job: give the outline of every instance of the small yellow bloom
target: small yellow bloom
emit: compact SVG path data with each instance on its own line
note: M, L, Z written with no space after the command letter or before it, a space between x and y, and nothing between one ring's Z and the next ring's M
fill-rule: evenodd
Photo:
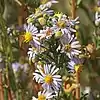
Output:
M45 83L51 84L53 81L53 77L51 75L47 75L45 78Z
M38 100L46 100L46 97L44 95L40 95L39 97L38 95Z
M26 43L32 40L33 38L31 33L30 32L26 32L24 36L24 42L26 42Z

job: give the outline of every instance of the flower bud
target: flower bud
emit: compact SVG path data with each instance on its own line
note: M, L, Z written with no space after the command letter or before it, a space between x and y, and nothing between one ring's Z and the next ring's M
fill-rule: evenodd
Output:
M27 23L29 23L33 22L33 18L28 18L27 21Z
M38 20L39 22L42 26L46 24L46 20L42 17L41 16Z
M55 31L55 36L56 38L60 38L62 36L62 32L61 31L57 31L56 33Z

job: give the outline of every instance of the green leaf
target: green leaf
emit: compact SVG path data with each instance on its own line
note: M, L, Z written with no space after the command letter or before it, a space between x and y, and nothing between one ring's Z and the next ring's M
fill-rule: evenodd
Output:
M9 66L9 73L8 71L9 76L10 86L14 93L15 93L17 89L15 79L16 81L13 70L11 66Z

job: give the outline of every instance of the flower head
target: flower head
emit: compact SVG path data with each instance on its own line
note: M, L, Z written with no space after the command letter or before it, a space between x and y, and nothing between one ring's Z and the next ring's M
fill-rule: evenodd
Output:
M24 39L26 40L23 40L27 43L28 42L33 41L37 44L40 45L39 38L37 37L38 31L36 27L30 23L31 24L25 25L24 29L25 29Z
M81 52L80 47L81 49L81 46L79 42L74 34L73 35L69 34L64 34L66 35L63 35L61 39L60 39L63 46L63 47L62 51L63 49L65 53L66 52L69 58L73 57L74 56L78 56Z
M54 34L52 28L48 27L46 27L42 30L39 31L41 32L37 35L40 37L40 40L44 39L48 39L49 38Z
M38 98L35 98L33 95L32 100L45 100L53 98L55 95L51 92L49 92L45 91L41 92L42 91L38 92Z
M36 73L33 73L35 79L38 83L42 83L43 88L49 91L53 91L52 90L57 92L57 90L58 92L61 86L61 82L62 80L60 75L56 75L56 73L57 73L59 69L57 67L57 70L55 66L52 67L51 65L47 65L47 64L43 66L43 70L42 70L38 68L39 69L34 72Z
M66 15L65 15L61 13L57 13L59 14L55 14L53 17L51 23L52 21L52 28L54 31L54 33L58 31L61 31L63 35L64 34L67 34L72 32L76 32L76 30L72 27L77 23L78 23L77 19L73 20L69 20Z

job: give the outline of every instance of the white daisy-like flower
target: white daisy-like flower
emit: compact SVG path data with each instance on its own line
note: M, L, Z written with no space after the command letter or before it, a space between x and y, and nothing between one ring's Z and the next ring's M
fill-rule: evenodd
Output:
M37 44L40 45L39 38L37 36L38 32L37 28L33 25L32 24L32 23L29 24L24 26L25 31L26 31L24 35L24 39L26 40L23 40L27 43L28 42L33 41Z
M32 99L33 100L48 100L54 97L55 95L51 92L43 91L44 92L39 91L41 92L38 92L38 98L37 98L33 96Z
M42 30L40 30L40 33L36 36L40 37L40 40L46 38L47 39L51 37L54 33L52 29L53 28L47 27L46 27Z
M70 58L74 56L78 56L81 52L80 48L81 50L81 46L79 42L74 34L73 35L69 34L64 34L61 38L60 40L63 46L62 52L63 51L64 53L65 51L69 58Z
M54 30L54 34L55 33L59 31L63 32L62 33L62 35L72 32L76 32L77 31L73 28L72 27L71 23L70 25L71 21L70 23L69 20L68 21L67 16L62 14L63 15L59 14L57 19L56 16L53 18L52 19L52 26L53 24L52 29Z
M58 92L60 89L62 82L61 76L60 75L56 75L59 69L59 68L54 67L56 66L52 66L49 64L47 64L43 66L43 70L39 69L34 72L36 73L33 73L34 77L34 80L35 78L36 82L41 83L43 88L48 91L53 91Z

